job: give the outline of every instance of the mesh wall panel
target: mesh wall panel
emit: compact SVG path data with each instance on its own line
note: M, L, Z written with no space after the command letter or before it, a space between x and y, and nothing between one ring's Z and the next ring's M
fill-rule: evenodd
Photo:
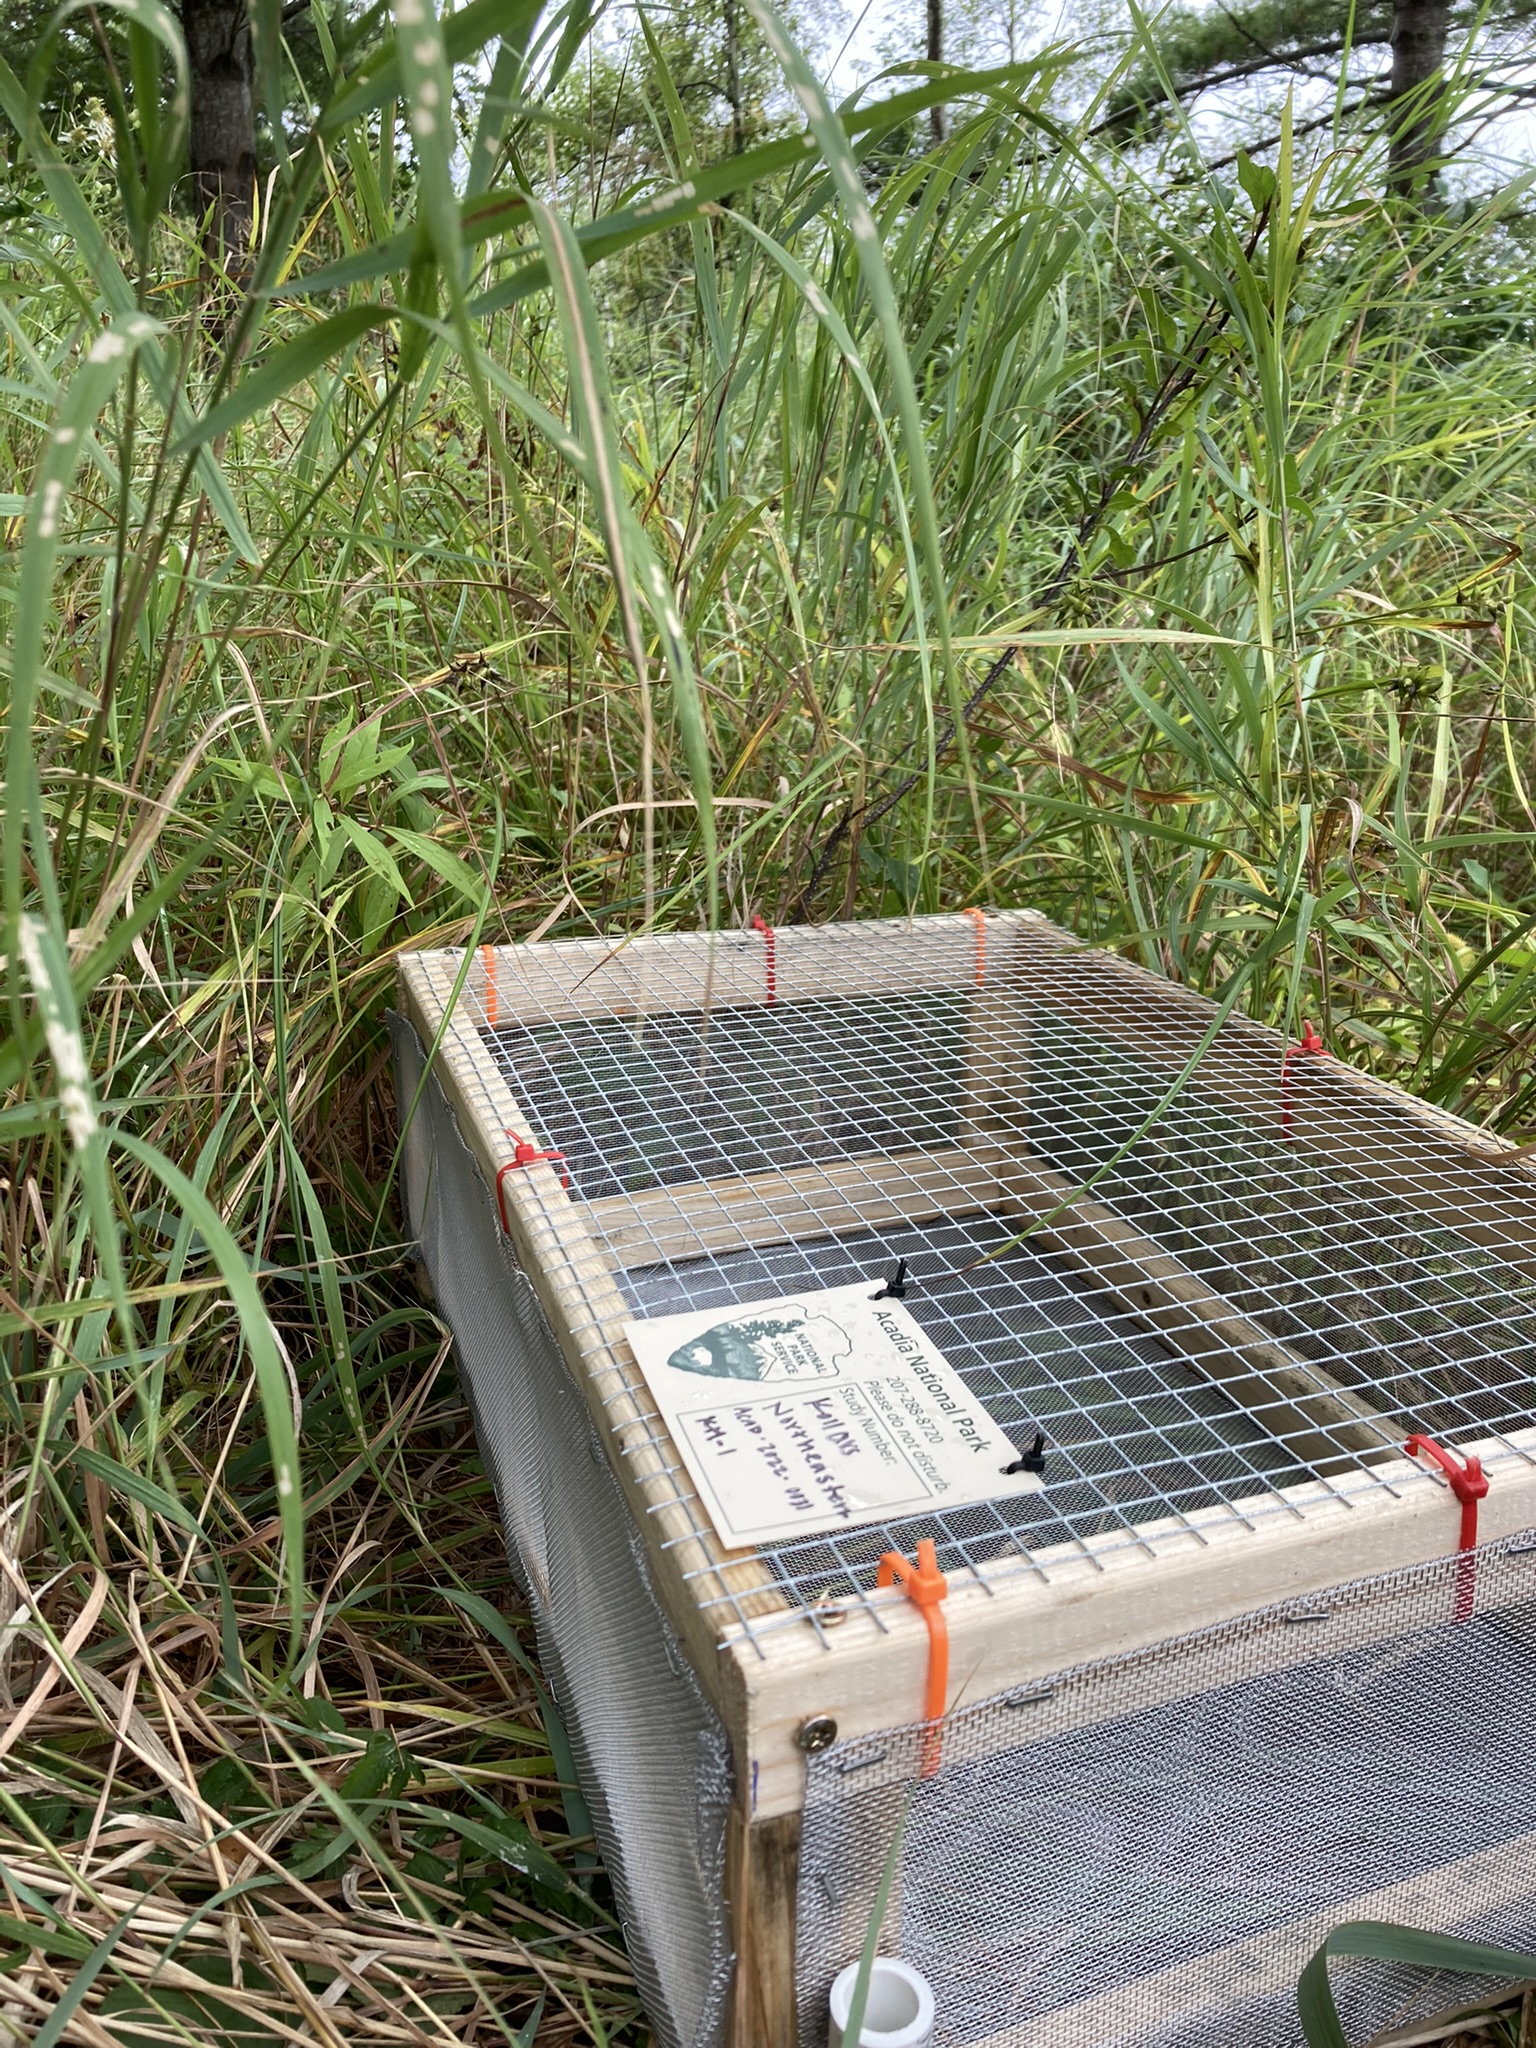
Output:
M797 1978L803 2048L820 2048L831 1977L860 1951L882 1871L900 1832L899 1875L883 1939L934 1983L942 2048L989 2043L1049 2048L1299 2048L1295 1979L1319 1941L1343 1919L1382 1918L1531 1948L1536 1928L1536 1543L1524 1536L1477 1553L1475 1615L1454 1621L1461 1560L1451 1559L1338 1589L1318 1602L1274 1608L1131 1655L1093 1663L954 1713L945 1728L942 1768L921 1779L922 1731L910 1727L836 1746L809 1762L798 1909ZM1487 1989L1483 1983L1365 1964L1335 1970L1340 2007L1352 2040Z
M725 1825L730 1793L729 1746L655 1599L629 1511L536 1297L499 1228L493 1203L436 1081L429 1079L406 1135L403 1169L411 1224L454 1337L485 1460L493 1475L515 1571L531 1599L545 1670L564 1715L646 2008L666 2048L712 2048L722 2034L731 1960L723 1897ZM401 1112L416 1098L424 1059L415 1034L398 1018L392 1021Z

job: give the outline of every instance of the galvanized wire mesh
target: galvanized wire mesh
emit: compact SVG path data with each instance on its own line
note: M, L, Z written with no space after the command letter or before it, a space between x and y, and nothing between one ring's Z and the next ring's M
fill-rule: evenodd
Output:
M933 1535L945 1570L991 1583L1136 1546L1148 1552L1396 1489L1409 1428L1529 1462L1536 1414L1536 1176L1504 1146L1233 1019L1021 916L502 952L467 967L459 1009L479 1035L453 1086L481 1134L564 1156L518 1182L529 1238L559 1264L562 1329L600 1371L617 1360L621 1317L740 1304L910 1266L906 1305L1006 1433L1048 1441L1044 1493L774 1546L763 1558L784 1601L748 1596L725 1563L687 1564L695 1597L727 1639L822 1619L826 1599L871 1602L875 1558ZM918 1730L837 1745L809 1763L797 1941L802 2040L820 2043L830 1977L859 1950L882 1866L900 1835L897 1896L884 1936L936 1984L942 2048L1295 2048L1294 1978L1316 1941L1342 1916L1397 1918L1529 1946L1536 1909L1536 1783L1524 1754L1536 1704L1536 1547L1512 1539L1479 1554L1475 1615L1457 1623L1459 1564L1425 1566L1066 1673L950 1717L939 1775L923 1778ZM435 1095L432 1151L463 1183L435 1208L429 1262L446 1272L485 1443L597 1802L648 1997L668 2039L704 2043L718 2034L728 1969L720 1893L726 1760L718 1725L699 1699L575 1390L495 1221L495 1191L477 1180ZM614 1398L621 1456L646 1455L661 1541L696 1559L707 1517L638 1386ZM1456 1999L1462 1987L1361 1966L1340 1973L1341 2004L1353 2036Z
M659 1315L889 1274L897 1250L909 1260L906 1307L1000 1426L1026 1448L1041 1429L1050 1443L1045 1492L777 1545L764 1554L785 1587L800 1599L853 1598L871 1586L880 1554L921 1534L934 1536L943 1570L1016 1567L1038 1552L1080 1534L1090 1541L1169 1513L1188 1515L1308 1477L1305 1467L1228 1392L1147 1334L1061 1260L1012 1240L1016 1227L985 1214L882 1233L844 1234L798 1244L716 1255L707 1265L657 1266L626 1273L623 1284L641 1315Z
M558 1135L574 1185L588 1202L614 1194L954 1144L961 1117L968 995L948 990L918 993L898 1002L884 996L714 1012L654 1013L641 1019L585 1018L497 1033L495 1052L539 1128Z
M923 1778L924 1731L912 1727L835 1745L808 1763L797 1920L797 1988L802 2048L820 2048L831 1978L860 1952L888 1857L898 1871L881 1944L928 1975L937 1995L939 2048L1234 2048L1300 2048L1296 1978L1318 1944L1342 1919L1381 1918L1530 1949L1536 1918L1536 1785L1529 1740L1536 1713L1536 1542L1523 1536L1479 1552L1475 1616L1455 1622L1459 1563L1448 1559L1263 1612L1128 1656L1092 1663L953 1713L945 1723L942 1768ZM1338 2002L1352 2041L1475 1995L1488 1984L1360 1963L1336 1970Z
M1396 1158L1374 1146L1354 1173L1344 1173L1230 1109L1197 1085L1174 1099L1142 1142L1117 1159L1124 1132L1139 1127L1159 1106L1158 1078L1105 1041L1096 1046L1091 1077L1065 1057L1080 1035L1072 1017L1055 1010L1037 1017L1031 1132L1035 1149L1048 1164L1075 1179L1101 1173L1094 1192L1282 1339L1390 1412L1435 1433L1519 1428L1530 1422L1536 1350L1536 1214L1517 1166L1512 1188L1500 1189L1496 1165L1467 1166L1463 1213L1446 1206L1448 1190L1426 1211L1415 1209L1415 1145ZM1400 1195L1387 1200L1368 1177L1372 1169L1405 1178ZM1308 1069L1291 1081L1327 1098L1331 1076ZM1478 1208L1488 1211L1483 1230L1471 1235Z
M833 1592L862 1595L878 1553L934 1534L950 1570L1051 1573L1053 1557L1147 1543L1149 1522L1189 1529L1305 1512L1283 1488L1313 1478L1346 1497L1393 1486L1402 1475L1393 1434L1424 1428L1455 1444L1523 1430L1536 1413L1536 1176L1452 1119L1359 1085L1330 1058L1291 1059L1278 1036L1233 1019L1212 1034L1212 1007L1069 942L1039 919L1000 917L792 931L768 943L756 932L610 947L510 949L497 955L495 1000L476 971L463 999L532 1139L563 1154L572 1204L632 1304L650 1313L763 1298L815 1280L882 1279L899 1255L913 1266L912 1309L996 1420L1022 1439L1043 1428L1049 1446L1045 1495L781 1547L767 1556L795 1611ZM1138 1233L1141 1260L1173 1260L1288 1359L1323 1407L1279 1395L1227 1324L1196 1367L1152 1308L1095 1273L1095 1254L1060 1234L1088 1212ZM746 1614L719 1576L701 1575L695 1591L726 1627L755 1632L784 1619ZM698 1528L705 1519L685 1474L674 1468L677 1497Z

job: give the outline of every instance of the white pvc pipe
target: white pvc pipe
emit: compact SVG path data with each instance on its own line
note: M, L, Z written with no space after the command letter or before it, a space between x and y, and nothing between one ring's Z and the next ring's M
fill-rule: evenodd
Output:
M880 1956L873 1962L861 2032L856 2048L927 2048L934 2030L935 2008L932 1990L926 1979L904 1961ZM829 2048L842 2048L860 1963L847 1966L835 1979L830 1994Z

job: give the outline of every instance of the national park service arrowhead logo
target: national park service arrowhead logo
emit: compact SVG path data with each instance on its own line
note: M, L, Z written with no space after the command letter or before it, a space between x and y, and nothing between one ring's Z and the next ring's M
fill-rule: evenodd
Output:
M668 1356L667 1365L698 1376L756 1382L836 1378L840 1364L850 1356L854 1345L845 1327L827 1314L777 1305L770 1312L743 1312L710 1327L678 1347Z

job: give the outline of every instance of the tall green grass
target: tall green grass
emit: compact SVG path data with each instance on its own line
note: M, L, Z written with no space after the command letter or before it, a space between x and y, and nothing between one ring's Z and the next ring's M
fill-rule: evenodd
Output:
M401 0L401 40L332 58L330 95L264 190L249 276L212 280L169 188L163 117L127 97L112 159L86 160L36 127L37 86L0 63L12 172L0 392L7 539L3 1183L6 1488L0 1522L0 1754L1 2009L19 2038L477 2041L639 2038L641 2023L558 1721L541 1693L441 1325L415 1288L394 1187L395 1125L381 1017L402 946L1023 901L1163 971L1279 1022L1316 1016L1334 1049L1517 1136L1534 1122L1531 1073L1533 685L1523 533L1533 495L1529 255L1495 205L1426 223L1384 209L1369 139L1348 133L1225 188L1187 160L1116 165L1055 114L1064 58L910 87L834 115L765 3L758 11L798 110L739 157L722 157L652 44L650 137L571 167L569 73L593 32L582 12L482 0L438 22L426 0ZM174 78L178 32L157 0L133 0L133 81ZM450 78L484 54L470 133L449 133ZM266 99L282 101L276 10L261 8ZM949 139L917 148L942 98Z

